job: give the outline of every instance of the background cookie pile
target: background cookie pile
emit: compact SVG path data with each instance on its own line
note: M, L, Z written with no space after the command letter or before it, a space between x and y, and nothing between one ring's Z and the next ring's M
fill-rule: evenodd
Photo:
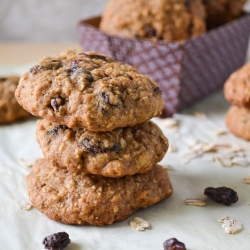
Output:
M101 226L125 219L138 209L147 207L170 196L173 190L166 170L157 164L164 156L168 148L168 142L158 127L148 119L160 114L164 105L159 87L147 77L138 73L136 69L131 66L120 63L106 56L92 52L66 51L57 56L44 58L20 79L20 83L16 91L16 98L23 107L33 114L47 118L37 121L37 138L46 159L39 159L34 163L32 171L27 178L28 191L30 199L35 207L52 219L69 224L88 224Z
M109 0L101 20L100 29L105 32L116 35L132 38L147 38L155 40L174 41L179 41L184 40L190 37L199 35L203 33L208 29L214 28L226 23L240 16L243 12L243 7L246 1L247 0L234 1L236 0L170 0L148 0L150 1L139 0L135 1L131 0L122 0L118 1L114 0Z
M232 105L229 110L226 117L226 123L231 132L240 137L246 140L250 140L250 63L248 63L231 75L225 84L224 89L225 98L229 101Z

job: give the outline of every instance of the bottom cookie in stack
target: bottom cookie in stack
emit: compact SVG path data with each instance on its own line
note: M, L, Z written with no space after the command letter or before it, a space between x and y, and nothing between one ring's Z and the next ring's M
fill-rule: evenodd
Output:
M232 105L229 110L226 117L226 124L230 131L236 135L246 140L250 140L250 109L245 107L237 107L239 106Z
M140 208L145 208L153 204L171 196L173 192L172 186L166 170L159 165L155 165L152 169L145 173L126 176L119 178L109 178L96 175L89 175L82 173L71 173L64 169L53 167L44 159L39 159L34 163L32 171L26 178L27 182L29 196L32 203L35 207L51 219L68 224L88 224L98 226L103 226L118 221L124 220Z

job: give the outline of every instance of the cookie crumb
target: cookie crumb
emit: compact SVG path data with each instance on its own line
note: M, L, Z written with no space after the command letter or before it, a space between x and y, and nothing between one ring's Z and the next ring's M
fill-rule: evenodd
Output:
M130 222L131 227L136 230L139 231L145 231L145 229L149 229L150 228L150 224L148 222L141 218L138 217L134 217L136 218L133 218Z
M207 118L206 114L202 112L198 111L194 111L189 114L197 119L202 120L206 120Z
M243 229L243 224L239 221L235 219L224 219L222 226L225 230L226 233L229 234L233 234Z
M229 217L227 216L223 216L225 217L220 217L222 218L218 219L218 222L222 223L226 220L229 220Z
M33 207L33 205L29 203L25 203L25 204L20 205L20 209L25 210L31 210Z
M28 161L23 158L21 158L20 161L25 167L30 168L34 165L28 162Z
M220 136L223 135L228 134L228 131L224 128L216 128L215 130L215 134L216 136Z
M206 206L207 202L206 204L206 201L198 199L189 198L185 200L185 202L187 205L198 206Z
M243 177L242 182L246 184L250 184L250 176L248 176L244 178Z

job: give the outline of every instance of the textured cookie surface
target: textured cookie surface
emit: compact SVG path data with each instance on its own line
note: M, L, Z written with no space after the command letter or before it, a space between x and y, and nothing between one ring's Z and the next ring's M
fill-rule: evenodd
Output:
M27 110L34 115L43 117L51 121L71 127L86 128L92 131L109 131L119 127L133 126L133 125L144 122L154 116L160 115L164 105L160 88L151 80L146 76L138 73L134 67L120 63L106 56L91 52L85 52L70 50L64 52L57 56L44 58L21 78L16 93L16 97L20 104Z
M203 0L203 2L206 8L207 14L207 20L208 28L210 29L226 23L238 17L243 14L243 7L247 0Z
M9 123L13 122L17 120L24 119L30 117L30 114L19 105L15 97L15 91L19 81L19 77L15 76L11 76L7 78L0 78L0 123Z
M95 175L73 174L62 169L52 167L43 159L38 159L33 166L32 171L26 178L27 182L29 196L32 203L36 208L53 220L60 221L67 224L89 224L98 226L102 226L113 223L115 221L120 221L125 219L138 209L145 208L170 196L173 192L171 184L166 170L157 165L146 173L127 176L120 178L107 178Z
M231 75L224 85L224 90L225 98L230 102L233 104L240 106L245 106L250 108L250 63L246 64Z
M100 29L106 32L113 34L131 38L150 38L154 40L177 41L183 40L193 36L202 34L205 30L205 12L204 7L200 0L186 1L188 0L147 0L149 1L141 0L109 0L103 14L100 26Z
M158 127L153 122L149 121L133 127L119 128L109 132L95 132L84 129L70 129L65 126L55 124L44 119L37 122L37 139L41 147L45 157L53 166L65 168L71 172L82 172L95 174L112 177L120 177L126 175L132 175L136 173L143 173L152 168L158 162L162 160L168 148L168 142Z
M226 116L226 124L230 131L236 135L246 140L250 140L250 109L244 107L232 106L231 106Z

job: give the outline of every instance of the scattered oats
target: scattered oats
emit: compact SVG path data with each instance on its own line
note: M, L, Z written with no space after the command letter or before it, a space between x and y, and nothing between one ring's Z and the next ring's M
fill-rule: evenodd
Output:
M177 152L177 148L175 146L169 145L168 151L166 152L171 153Z
M34 165L28 162L28 161L23 158L20 159L20 160L22 164L28 168L30 168Z
M168 165L164 167L164 169L169 170L174 170L174 168L170 165Z
M223 223L225 219L226 220L229 220L229 217L227 216L225 216L223 217L219 219L218 218L218 222Z
M233 219L225 219L223 222L222 227L225 228L225 232L229 234L233 234L243 229L243 225L240 221Z
M232 164L235 165L245 167L250 166L250 162L249 159L241 157L236 157L232 159Z
M217 128L215 131L215 135L218 136L224 135L228 133L228 131L224 128Z
M242 182L246 184L250 184L250 176L243 178Z
M185 202L187 205L198 206L206 206L206 202L202 200L198 199L189 198L185 200Z
M189 136L185 138L186 142L190 148L192 148L199 143L199 140L196 138L192 136Z
M190 115L200 120L204 120L208 118L207 117L205 113L198 111L194 111L190 113Z
M161 123L163 127L168 128L178 128L179 126L180 121L174 118L165 118L167 119L163 119Z
M150 228L150 224L146 221L141 218L137 217L133 218L130 222L131 227L136 230L139 231L145 231L143 230L148 229Z
M33 208L33 205L29 203L27 203L22 205L21 204L20 209L26 210L29 210Z
M216 159L223 167L230 167L234 164L232 164L232 159L228 158L229 157L217 156Z

